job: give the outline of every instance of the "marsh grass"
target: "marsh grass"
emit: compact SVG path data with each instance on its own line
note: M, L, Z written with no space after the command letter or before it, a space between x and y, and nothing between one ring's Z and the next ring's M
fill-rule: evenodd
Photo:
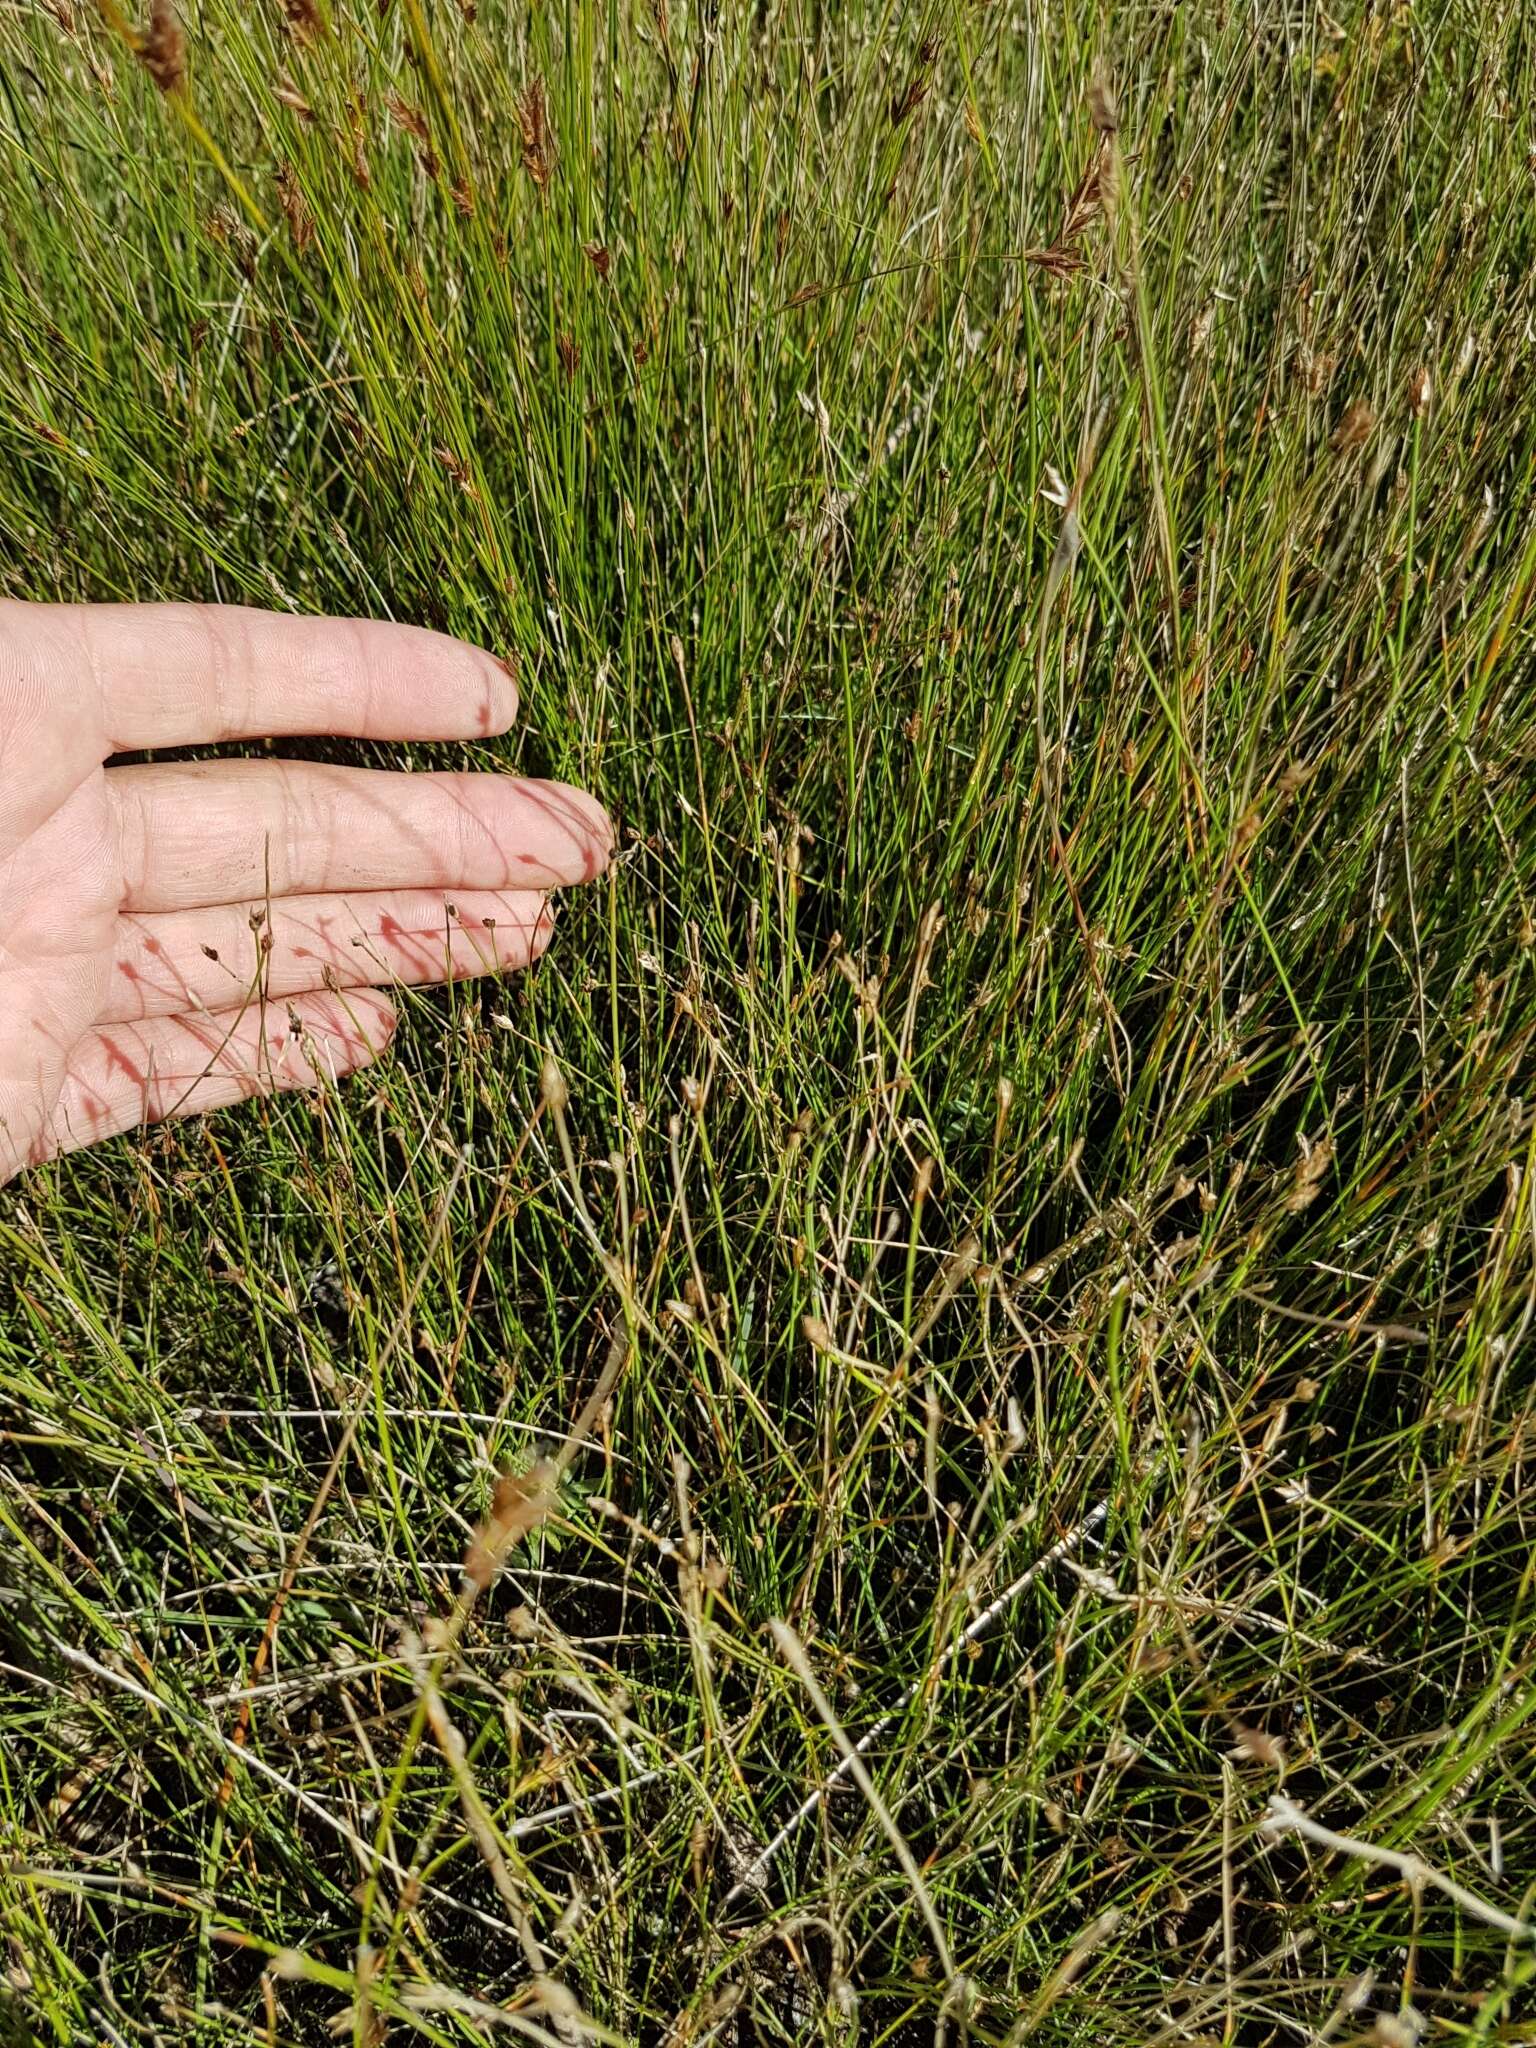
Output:
M1520 7L649 5L208 4L145 20L23 0L0 15L0 588L17 597L203 597L418 619L467 635L518 664L527 716L514 740L435 756L582 778L620 818L623 855L522 982L409 999L397 1057L341 1091L166 1129L28 1174L0 1200L0 2034L25 2042L767 2041L1508 2042L1528 2038L1533 1945L1403 1871L1433 1870L1514 1921L1533 1917L1532 1207L1536 722L1532 677L1533 49ZM1276 1794L1327 1830L1411 1860L1374 1863L1271 1825Z

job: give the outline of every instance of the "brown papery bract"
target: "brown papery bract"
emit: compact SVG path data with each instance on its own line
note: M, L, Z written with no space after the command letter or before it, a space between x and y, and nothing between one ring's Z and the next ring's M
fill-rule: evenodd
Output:
M387 93L385 103L390 116L398 127L422 144L430 143L430 132L424 115L397 93Z
M1343 453L1362 446L1369 438L1375 426L1375 413L1370 404L1363 400L1355 400L1346 410L1332 438L1334 452Z
M522 145L522 165L541 192L547 188L554 167L554 146L548 120L545 84L542 75L537 75L517 96L515 109Z
M315 40L324 24L315 0L283 0L283 14L288 31L298 40L305 42Z
M315 230L315 218L304 194L296 172L292 165L285 163L279 169L277 180L279 202L290 231L296 252L302 254L313 242Z
M183 89L186 77L186 49L184 32L169 0L153 0L148 27L139 40L137 54L160 91L169 94Z
M543 1458L522 1474L503 1472L498 1479L489 1514L472 1537L465 1558L463 1575L476 1594L486 1592L513 1546L541 1526L553 1509L557 1473L553 1461Z

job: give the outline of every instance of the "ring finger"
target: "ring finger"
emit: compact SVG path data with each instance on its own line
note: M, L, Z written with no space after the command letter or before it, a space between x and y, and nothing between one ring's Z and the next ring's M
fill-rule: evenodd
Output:
M400 890L291 897L266 904L233 903L202 909L120 916L116 962L103 1023L226 1009L252 998L280 1000L320 990L437 982L523 969L543 953L553 928L553 912L541 891Z
M125 911L163 913L259 897L404 888L542 889L594 879L610 858L612 831L600 805L578 789L495 774L390 772L274 759L238 759L109 768L106 783L116 813Z

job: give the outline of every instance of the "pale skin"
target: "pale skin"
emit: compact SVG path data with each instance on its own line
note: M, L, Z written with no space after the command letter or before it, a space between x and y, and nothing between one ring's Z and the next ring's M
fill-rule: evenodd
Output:
M113 764L119 754L321 733L381 740L485 739L513 723L518 699L509 671L488 653L423 629L371 621L303 619L231 606L38 605L0 602L0 1182L27 1166L167 1116L196 1113L277 1089L315 1087L365 1067L387 1047L395 1023L389 988L523 968L549 943L553 892L594 878L608 864L613 834L600 805L575 788L493 773L395 772L294 762L275 754L189 763Z

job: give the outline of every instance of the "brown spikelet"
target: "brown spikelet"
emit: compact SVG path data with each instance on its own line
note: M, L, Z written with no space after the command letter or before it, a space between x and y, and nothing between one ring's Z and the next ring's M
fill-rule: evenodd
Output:
M554 1508L556 1469L552 1461L544 1458L522 1474L502 1473L498 1478L489 1514L472 1536L464 1561L464 1577L476 1594L487 1591L514 1545L542 1525Z
M478 498L478 492L471 470L465 462L444 445L434 446L433 453L440 465L466 495L471 498Z
M211 240L227 249L248 279L254 279L256 273L257 245L255 236L243 220L228 207L219 204L213 208L206 221L206 230Z
M315 218L303 192L298 176L291 164L285 163L278 168L277 181L279 203L290 232L296 252L302 255L314 240Z
M1375 426L1375 414L1369 403L1363 400L1355 400L1346 410L1333 436L1331 445L1336 453L1344 453L1362 446L1370 436Z
M1119 127L1117 103L1107 70L1100 66L1095 69L1088 91L1088 106L1093 125L1100 135L1107 136L1116 133Z
M574 381L579 366L581 352L579 344L569 332L561 331L557 338L557 347L562 368L568 382Z
M1333 1159L1333 1144L1326 1134L1313 1142L1302 1139L1302 1152L1293 1171L1292 1183L1285 1202L1286 1213L1297 1214L1308 1208L1317 1197Z
M610 250L600 243L594 241L584 244L584 252L599 277L606 279L610 272L612 259Z
M1067 201L1059 240L1068 244L1079 240L1102 210L1109 151L1102 141L1081 180Z
M417 156L426 175L435 181L439 175L440 161L431 144L429 126L423 114L398 94L391 93L386 96L386 106L392 120L399 129L413 139L417 147Z
M1071 275L1087 267L1079 246L1088 229L1104 210L1107 180L1111 177L1111 145L1107 136L1101 136L1097 149L1081 179L1065 203L1062 223L1055 242L1046 248L1025 250L1025 260L1058 276Z
M312 124L315 117L311 105L287 78L283 76L274 90L274 96L279 103L293 112L300 121L307 125Z
M352 100L349 110L350 150L350 167L354 180L359 187L366 190L371 186L371 174L367 161L365 145L366 133L365 106L360 97Z
M1047 247L1026 249L1023 260L1057 277L1067 277L1082 271L1087 265L1079 252L1067 245L1058 242Z
M781 209L776 216L774 232L776 260L782 261L790 237L791 227L790 217L787 210Z
M450 188L450 197L455 208L460 215L466 218L473 217L475 210L474 197L468 178L460 178Z
M545 85L542 75L536 75L516 97L515 113L521 138L523 167L541 192L547 189L554 166L554 147L548 119Z
M422 144L430 143L430 132L424 115L397 93L391 92L386 97L386 107L396 126Z
M898 126L905 122L926 98L929 88L929 78L922 72L917 72L909 80L904 90L892 98L889 110L891 125Z
M1336 358L1332 353L1315 349L1304 340L1297 348L1294 360L1296 374L1310 396L1320 396L1325 392L1336 366Z
M137 55L158 88L169 95L184 88L186 74L186 55L185 36L170 0L152 0L149 24L138 40Z
M286 27L291 35L300 42L312 42L320 33L324 23L315 0L282 0L282 10Z

